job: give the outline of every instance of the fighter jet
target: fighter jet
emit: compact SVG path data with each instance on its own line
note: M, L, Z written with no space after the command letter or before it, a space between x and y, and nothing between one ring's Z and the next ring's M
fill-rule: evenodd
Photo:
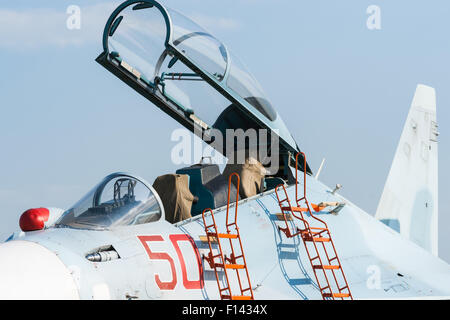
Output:
M151 184L138 176L127 173L114 173L108 176L71 207L66 209L44 207L27 210L20 217L20 230L0 245L0 299L203 299L210 300L387 299L450 298L450 266L437 257L438 239L437 139L436 98L434 88L418 85L376 214L372 216L339 194L339 186L331 189L318 180L284 122L254 77L226 45L187 17L153 0L129 0L117 7L106 23L103 36L103 50L96 60L103 67L149 101L149 106L157 107L229 160L224 168L206 159L197 164L181 167L171 174L163 173ZM258 133L256 143L250 143L250 132Z

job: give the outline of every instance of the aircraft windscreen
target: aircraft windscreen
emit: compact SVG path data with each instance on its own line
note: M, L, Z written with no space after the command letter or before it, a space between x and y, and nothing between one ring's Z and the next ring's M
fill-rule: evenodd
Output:
M87 229L100 230L111 229L121 226L125 226L136 225L158 221L161 217L161 209L159 203L152 190L145 184L139 180L128 175L118 174L113 174L106 178L79 201L70 209L65 212L56 224L57 227L69 227L79 229Z

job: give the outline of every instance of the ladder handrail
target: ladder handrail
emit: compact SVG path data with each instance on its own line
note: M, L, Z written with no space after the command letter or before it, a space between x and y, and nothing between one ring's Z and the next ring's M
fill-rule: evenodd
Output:
M230 296L232 295L231 288L227 271L225 267L225 259L220 241L218 234L217 226L214 215L213 210L209 208L202 211L202 216L205 228L207 238L210 250L210 256L211 260L210 263L214 269L215 273L220 296L223 297L222 291L228 289ZM214 258L212 253L213 251L209 235L208 234L208 229L214 226L214 232L217 236L216 239L218 244L221 261L224 267L224 273L227 287L222 289L220 283L218 275L217 266L215 262L214 263ZM209 211L213 221L213 225L207 225L205 215L206 211Z
M230 173L228 184L228 192L227 211L226 220L227 232L230 233L229 227L232 225L236 225L237 219L238 208L239 198L240 178L239 174L235 172L231 174ZM237 177L237 182L236 189L237 187L236 195L235 210L235 214L234 223L230 224L229 221L229 209L230 205L231 189L232 179L233 175Z
M283 184L279 184L275 189L275 193L277 197L277 199L280 204L286 201L288 205L287 207L291 208L292 207L289 199L287 195L287 191L284 185ZM309 223L302 217L296 215L293 210L290 210L292 215L299 220L300 220L307 226L308 230L310 227ZM286 199L281 201L280 200L278 193L278 191L280 187L282 187L286 197ZM286 218L286 214L283 212L282 212L286 225L288 225L287 219ZM301 233L300 231L294 234L291 234L291 236L295 236ZM289 233L291 232L289 231L288 231Z
M240 177L238 173L235 172L229 175L228 191L227 212L226 220L227 232L229 235L231 232L230 227L234 225L238 237L240 248L241 256L244 262L245 270L248 282L249 290L251 295L251 299L254 299L252 287L245 256L239 230L237 223L238 206L239 200L240 181ZM229 211L231 195L231 188L233 175L237 178L236 193L235 211L234 222L229 224ZM232 241L231 237L229 240L232 253L231 252L232 257L230 258L235 259L236 255ZM238 271L236 271L241 292L242 296L244 293L244 289L243 291L241 279Z

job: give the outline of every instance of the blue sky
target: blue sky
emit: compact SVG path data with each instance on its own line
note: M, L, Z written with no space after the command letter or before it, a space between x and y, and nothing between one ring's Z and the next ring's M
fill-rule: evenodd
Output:
M310 165L315 172L323 159L327 159L320 179L328 185L343 184L342 194L371 214L375 212L413 96L416 85L422 83L436 88L438 103L440 180L440 256L450 262L450 237L446 235L450 225L450 205L446 194L449 189L450 170L447 166L450 154L449 108L450 102L450 42L448 38L450 5L448 1L327 0L305 1L283 0L249 0L233 1L167 0L161 2L191 17L226 43L247 65L261 83L303 151L308 154ZM69 207L104 176L114 171L128 171L144 177L151 183L157 175L176 171L176 166L171 163L170 152L175 143L170 141L171 132L178 127L176 123L93 61L101 51L102 28L117 1L46 0L34 1L16 0L2 3L0 10L1 105L0 128L0 207L3 220L0 229L0 238L4 238L17 229L19 215L28 208L42 206ZM69 5L81 6L81 30L66 30L66 10ZM368 30L366 9L370 4L381 7L381 30Z

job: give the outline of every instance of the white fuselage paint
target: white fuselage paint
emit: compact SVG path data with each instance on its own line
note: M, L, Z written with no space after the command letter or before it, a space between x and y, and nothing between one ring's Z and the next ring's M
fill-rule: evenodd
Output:
M92 231L63 228L52 228L42 231L27 233L18 239L0 245L0 262L10 258L11 251L29 242L29 246L42 248L42 259L35 257L48 263L50 270L60 270L55 279L47 278L50 284L66 278L69 270L76 290L69 286L53 288L52 295L42 295L39 289L43 286L40 280L31 276L27 282L20 285L21 291L11 296L11 290L16 284L0 280L0 297L55 298L108 299L219 299L216 277L205 261L198 263L198 256L208 253L208 245L200 241L199 237L205 234L201 217L175 226L163 221L137 226L124 227L111 231ZM307 178L309 202L347 202L346 206L336 215L321 213L320 218L325 220L329 226L347 279L355 299L384 299L428 297L450 297L450 266L414 243L392 230L337 194L332 196L331 190L312 177ZM287 239L277 228L283 224L274 217L280 210L274 194L269 193L261 197L245 200L239 206L238 221L255 299L321 299L310 263L300 238ZM3 279L20 277L30 271L22 269L29 255L26 249L16 251L8 268L1 273ZM92 249L112 244L120 255L120 259L104 262L90 262L85 257ZM225 231L226 210L220 210L215 213L219 231ZM230 275L231 288L236 292L237 280ZM295 188L287 189L292 200L295 196ZM188 240L187 234L194 240L194 247ZM49 259L48 254L59 259ZM378 281L379 285L367 285ZM372 281L375 274L380 278Z

